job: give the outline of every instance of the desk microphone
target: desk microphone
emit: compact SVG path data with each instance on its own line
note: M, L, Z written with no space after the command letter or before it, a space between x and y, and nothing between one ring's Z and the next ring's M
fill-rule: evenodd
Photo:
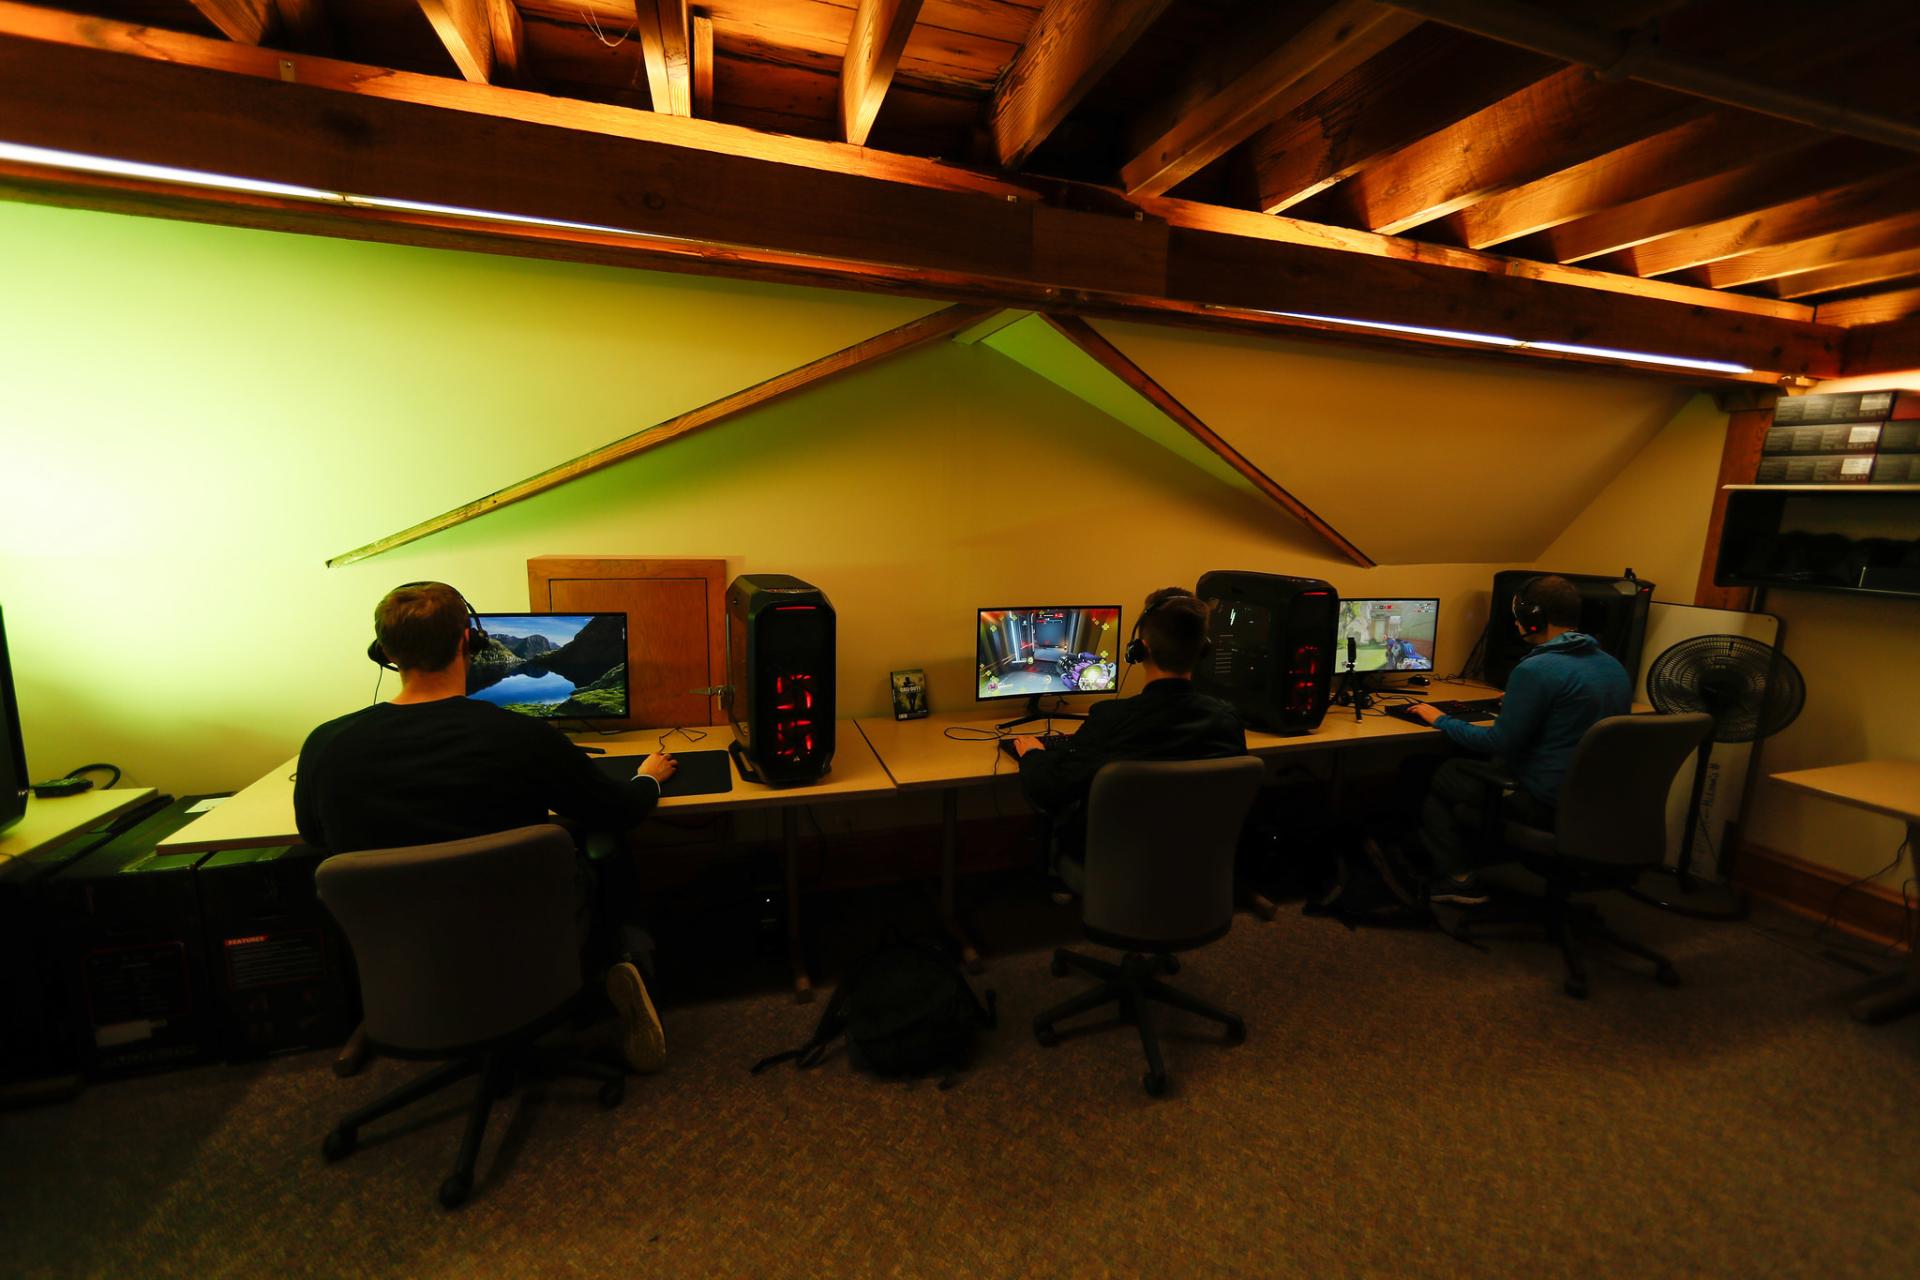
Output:
M1357 663L1357 646L1355 637L1350 634L1347 638L1347 661L1350 671Z

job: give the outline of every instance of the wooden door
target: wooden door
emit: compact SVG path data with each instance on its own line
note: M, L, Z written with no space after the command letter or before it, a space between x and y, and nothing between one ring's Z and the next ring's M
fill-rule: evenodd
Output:
M727 566L724 559L541 556L528 560L530 610L555 613L624 612L627 616L629 719L618 723L626 728L710 724L719 719L718 700L698 691L724 683L724 599Z

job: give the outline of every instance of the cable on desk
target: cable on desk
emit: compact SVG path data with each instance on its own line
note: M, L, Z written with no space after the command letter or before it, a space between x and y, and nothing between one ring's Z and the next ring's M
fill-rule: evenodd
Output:
M666 741L675 734L679 734L686 738L690 746L705 740L709 735L709 731L702 729L692 729L682 726L675 726L664 731L658 737L658 749L661 754L667 751Z

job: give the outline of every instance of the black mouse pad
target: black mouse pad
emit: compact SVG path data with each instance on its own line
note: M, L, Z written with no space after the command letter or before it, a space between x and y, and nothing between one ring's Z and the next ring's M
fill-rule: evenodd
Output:
M672 753L679 767L662 788L663 797L687 796L726 793L732 791L734 774L728 751L717 749ZM633 777L643 757L636 755L594 757L592 763L607 776L617 781L625 781Z

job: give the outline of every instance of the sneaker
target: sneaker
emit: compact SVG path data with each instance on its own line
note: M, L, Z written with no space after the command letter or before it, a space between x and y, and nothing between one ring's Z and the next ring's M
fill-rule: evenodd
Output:
M607 970L606 991L621 1024L620 1048L625 1061L634 1071L645 1074L658 1071L665 1063L664 1032L639 971L631 962L621 962Z
M1429 901L1465 906L1482 905L1490 901L1490 895L1476 878L1470 874L1464 877L1439 876L1429 885Z

